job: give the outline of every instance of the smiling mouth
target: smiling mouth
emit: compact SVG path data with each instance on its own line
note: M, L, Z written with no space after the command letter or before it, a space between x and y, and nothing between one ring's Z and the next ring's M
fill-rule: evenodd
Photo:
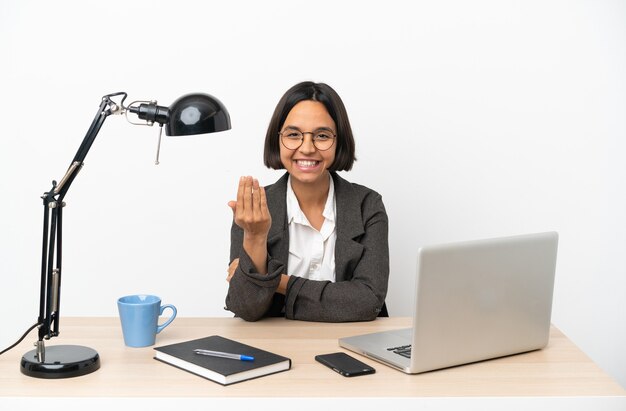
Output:
M318 166L320 163L320 161L308 160L297 160L295 161L297 165L298 166L302 168L312 168Z

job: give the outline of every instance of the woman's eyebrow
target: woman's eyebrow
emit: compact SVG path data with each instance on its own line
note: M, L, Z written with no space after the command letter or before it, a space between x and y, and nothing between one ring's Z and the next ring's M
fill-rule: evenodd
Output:
M315 129L314 131L328 131L333 132L335 131L332 128L328 127L323 126L325 127L320 127Z
M313 130L316 131L324 130L329 131L334 131L331 127L323 126L315 129ZM302 130L298 127L291 125L287 125L283 128L288 129L292 129L300 131Z
M330 131L328 132L334 133L334 131L331 127L321 126L323 127L319 127L313 130L313 132L326 131ZM290 129L291 130L295 130L301 132L303 131L298 127L291 125L286 125L284 128L284 130Z
M287 125L283 128L286 129L292 129L300 131L300 129L298 127L290 125Z

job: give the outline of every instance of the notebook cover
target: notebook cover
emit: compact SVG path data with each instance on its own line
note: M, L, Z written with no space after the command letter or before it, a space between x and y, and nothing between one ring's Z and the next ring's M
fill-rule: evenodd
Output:
M288 361L288 367L281 371L285 371L291 368L291 359L247 345L217 335L154 348L155 350L172 356L182 360L184 369L184 363L194 364L212 371L225 377L233 377L242 372L257 370L262 374L254 377L255 378L268 374L263 374L261 369L284 361ZM194 353L194 349L202 349L247 355L255 358L254 361L243 361L224 358L201 355ZM162 358L155 357L155 359L169 364L170 363Z

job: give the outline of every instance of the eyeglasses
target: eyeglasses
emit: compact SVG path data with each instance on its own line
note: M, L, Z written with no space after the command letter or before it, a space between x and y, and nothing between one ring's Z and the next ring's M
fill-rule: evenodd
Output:
M296 150L304 143L304 134L311 134L313 144L318 151L325 151L331 148L335 142L336 136L333 132L327 129L319 129L312 132L303 132L296 129L288 128L279 133L282 143L284 147L290 150Z

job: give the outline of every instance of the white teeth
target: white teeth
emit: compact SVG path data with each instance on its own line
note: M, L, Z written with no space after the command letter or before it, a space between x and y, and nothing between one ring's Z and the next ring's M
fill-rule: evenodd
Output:
M297 164L302 167L312 167L316 166L318 162L317 161L305 160L297 160Z

